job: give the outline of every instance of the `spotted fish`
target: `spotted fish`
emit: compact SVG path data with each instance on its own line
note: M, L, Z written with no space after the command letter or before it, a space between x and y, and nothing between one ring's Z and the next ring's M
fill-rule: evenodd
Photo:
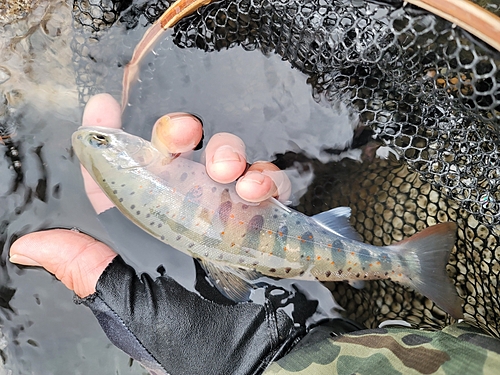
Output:
M183 158L177 158L170 162L148 142L143 139L120 130L87 127L78 129L72 136L73 148L81 163L122 213L141 228L162 241L202 261L208 271L217 281L216 285L228 295L237 300L243 299L246 282L257 274L280 278L313 278L323 281L390 279L418 290L455 317L462 317L461 303L455 288L445 271L445 266L455 242L456 225L450 222L432 226L409 238L393 245L380 247L362 243L349 224L350 208L341 207L310 217L293 210L272 199L256 204L244 201L236 194L234 184L219 184L209 178L203 165Z

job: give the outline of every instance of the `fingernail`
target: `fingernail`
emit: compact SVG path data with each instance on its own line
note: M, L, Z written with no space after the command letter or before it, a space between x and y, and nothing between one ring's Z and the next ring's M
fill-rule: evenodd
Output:
M264 181L266 176L259 172L249 172L239 181L243 181L252 183L260 185L262 185Z
M184 122L187 119L193 119L193 118L200 122L203 126L203 123L200 118L199 116L193 114L181 112L178 112L176 113L171 114L167 117L169 117L171 121L180 121Z
M31 266L41 266L39 263L32 259L23 255L15 254L14 254L10 256L9 261L13 263L22 265Z
M240 155L236 152L234 150L231 146L226 145L219 147L215 152L212 158L213 165L214 164L221 162L236 161L241 161Z

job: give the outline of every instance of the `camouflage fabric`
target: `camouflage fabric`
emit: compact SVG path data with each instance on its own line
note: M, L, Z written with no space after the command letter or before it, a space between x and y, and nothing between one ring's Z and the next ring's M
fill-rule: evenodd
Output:
M464 323L447 326L443 331L430 332L406 328L382 328L359 331L332 338L329 333L324 331L297 347L285 357L273 363L263 375L309 374L320 375L337 375L364 374L370 375L423 374L447 375L464 374L498 374L500 365L500 340L491 337Z

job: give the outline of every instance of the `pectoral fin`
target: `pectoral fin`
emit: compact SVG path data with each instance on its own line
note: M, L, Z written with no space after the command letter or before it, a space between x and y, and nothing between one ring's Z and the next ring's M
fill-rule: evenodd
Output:
M254 286L250 281L258 278L262 276L257 272L252 270L242 270L209 262L204 260L200 260L201 265L205 270L207 274L212 281L214 286L226 297L236 302L244 302L248 301L252 290L256 288Z

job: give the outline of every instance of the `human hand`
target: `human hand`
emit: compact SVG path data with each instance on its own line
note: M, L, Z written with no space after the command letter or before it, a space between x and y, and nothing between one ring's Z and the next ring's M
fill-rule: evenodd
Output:
M95 292L95 286L99 277L107 266L116 255L109 247L81 233L63 230L52 230L29 234L16 241L10 249L11 262L31 266L41 266L53 274L80 297L85 297ZM218 133L207 144L205 155L208 174L215 180L222 183L233 182L244 174L237 182L236 189L239 195L246 200L257 202L273 196L286 200L290 192L290 183L284 173L280 172L276 166L267 162L258 162L247 168L244 143L237 137L228 133ZM179 153L194 149L202 136L202 125L194 116L180 113L175 113L162 118L165 123L156 123L155 128L159 131L158 138L172 153ZM84 111L82 126L99 126L115 128L121 128L121 107L109 94L100 94L90 99ZM94 208L98 214L112 207L112 202L108 199L86 171L82 168L85 190Z
M291 188L290 180L273 163L258 161L247 168L247 163L244 142L238 137L229 133L217 133L211 138L206 147L204 157L208 175L214 180L221 183L230 183L237 180L236 189L241 198L251 202L260 202L273 196L283 201L289 199ZM154 126L153 131L152 142L158 149L166 154L176 154L185 153L194 149L202 139L203 132L202 125L196 117L185 113L172 113L159 119ZM118 103L109 94L99 94L90 99L85 109L81 126L99 126L117 128L121 128L121 109ZM101 213L113 205L90 176L86 170L82 167L85 189L97 213Z

